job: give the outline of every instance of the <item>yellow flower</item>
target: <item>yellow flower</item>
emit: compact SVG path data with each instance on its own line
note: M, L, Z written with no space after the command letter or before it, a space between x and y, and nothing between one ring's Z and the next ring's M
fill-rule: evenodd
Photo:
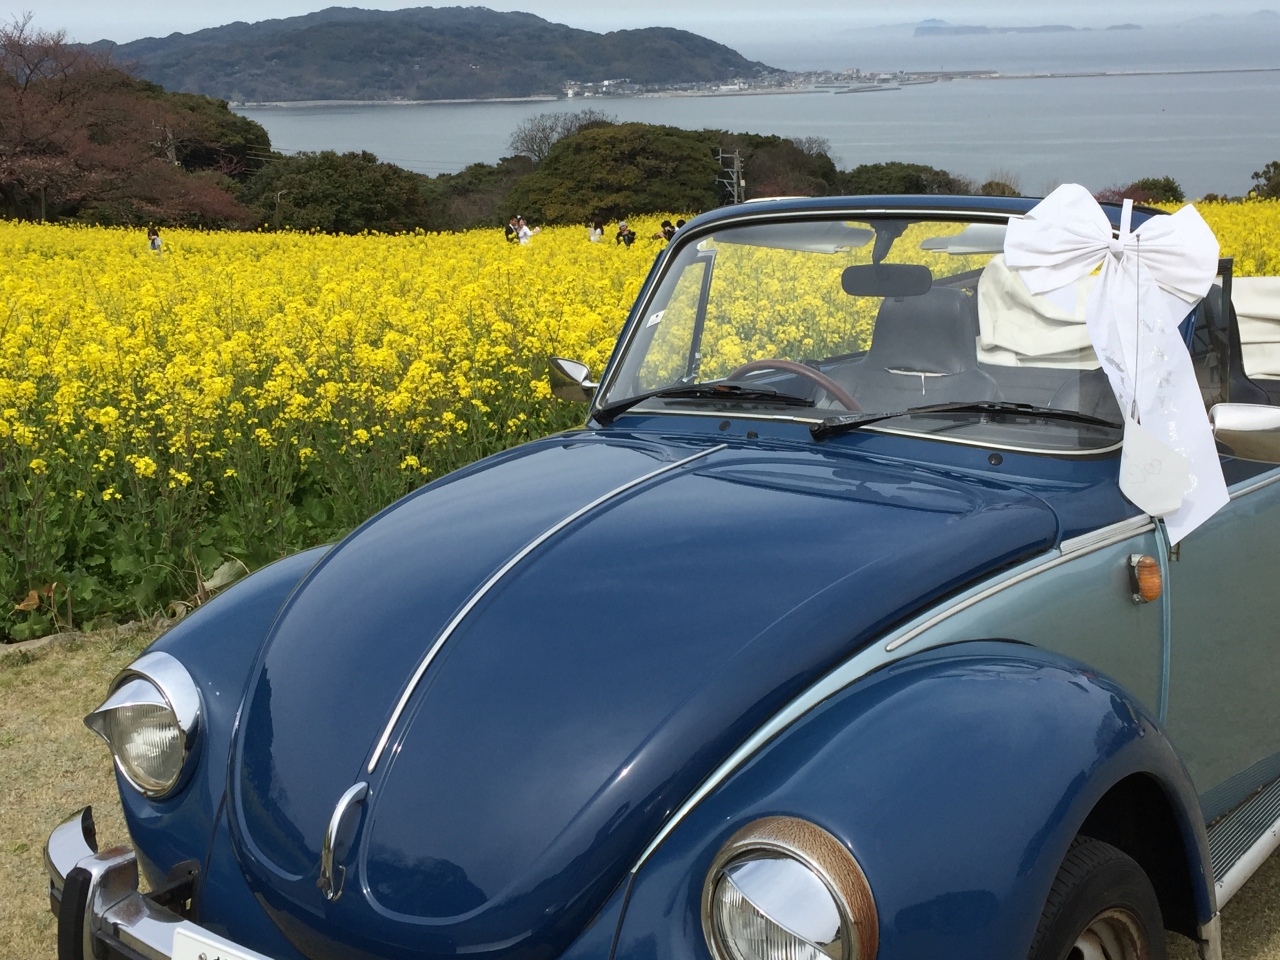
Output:
M47 473L48 464L43 458L35 458L30 461L29 466L33 473L40 475Z
M136 474L141 477L153 477L156 473L157 469L157 465L153 459L149 457L132 455L128 455L126 459L132 466Z

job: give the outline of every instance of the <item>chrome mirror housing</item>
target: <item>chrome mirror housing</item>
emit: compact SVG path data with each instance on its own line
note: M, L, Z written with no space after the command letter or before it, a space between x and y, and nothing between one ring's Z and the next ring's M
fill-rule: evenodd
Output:
M1240 459L1280 464L1280 407L1237 403L1222 403L1212 406L1209 416L1215 439L1229 450L1231 455Z
M548 377L553 395L565 400L580 402L587 402L592 398L598 385L589 380L589 367L579 361L557 357L552 357L549 362L549 373Z

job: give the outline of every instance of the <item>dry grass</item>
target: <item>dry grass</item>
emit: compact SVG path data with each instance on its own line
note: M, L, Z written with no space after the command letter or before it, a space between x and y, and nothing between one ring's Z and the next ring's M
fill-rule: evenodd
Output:
M103 632L71 645L0 659L0 960L52 960L56 956L54 919L48 909L42 845L52 827L85 804L93 804L102 847L128 841L105 746L84 728L80 718L100 702L110 677L134 659L156 634L142 631L129 636ZM1223 912L1225 957L1229 960L1280 960L1280 857L1272 857ZM1190 941L1174 935L1170 951L1171 960L1193 960L1197 955Z
M68 646L47 648L34 654L12 654L0 659L0 958L52 960L56 955L54 919L48 908L47 883L42 854L44 840L56 824L86 804L93 804L101 848L128 841L106 747L84 727L80 719L102 700L108 681L155 637L155 632L140 631L128 636L105 631Z

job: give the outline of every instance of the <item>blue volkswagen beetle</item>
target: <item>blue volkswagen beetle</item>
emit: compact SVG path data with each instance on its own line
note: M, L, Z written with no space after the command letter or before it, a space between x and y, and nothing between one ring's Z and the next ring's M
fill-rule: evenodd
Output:
M909 958L1161 960L1168 929L1198 941L1204 958L1220 957L1219 911L1280 838L1280 592L1275 585L1280 518L1280 384L1247 377L1230 294L1231 264L1181 328L1216 427L1231 503L1179 544L1118 492L1121 416L1076 307L1031 294L1001 256L1007 223L1030 210L1029 201L924 197L773 201L720 210L689 223L657 260L598 384L582 363L551 361L554 393L590 404L585 427L509 450L436 481L389 507L339 543L286 558L244 580L171 630L119 677L86 723L110 744L133 847L98 851L89 809L53 830L45 850L61 958L174 958L179 960L897 960Z

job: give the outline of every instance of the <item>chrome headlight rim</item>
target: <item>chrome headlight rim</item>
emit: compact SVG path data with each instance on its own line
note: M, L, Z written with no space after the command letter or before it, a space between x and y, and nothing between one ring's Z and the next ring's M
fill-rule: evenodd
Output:
M704 936L714 960L733 960L733 956L721 941L714 914L716 893L729 867L751 860L785 858L799 862L820 880L830 894L840 916L843 954L838 960L874 960L878 949L878 914L869 882L852 853L828 831L809 821L792 816L772 816L755 820L734 833L721 848L712 862L703 886L701 902L701 919Z
M111 750L115 767L125 781L135 790L149 799L161 799L172 795L185 785L193 766L192 757L198 744L202 705L199 690L189 673L179 660L168 653L157 651L146 654L120 672L110 684L107 697L101 705L84 718L86 726L105 741ZM105 734L101 723L94 720L111 709L111 699L132 681L143 681L157 692L175 718L181 740L181 761L177 773L166 783L155 787L140 783L123 762L118 751Z

